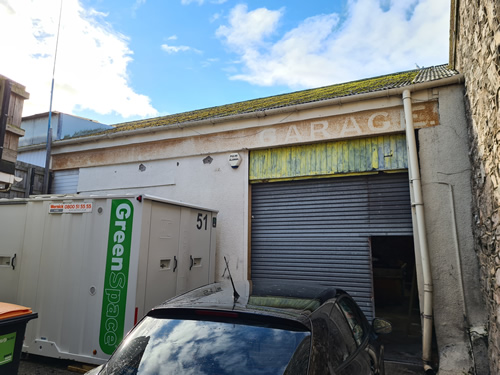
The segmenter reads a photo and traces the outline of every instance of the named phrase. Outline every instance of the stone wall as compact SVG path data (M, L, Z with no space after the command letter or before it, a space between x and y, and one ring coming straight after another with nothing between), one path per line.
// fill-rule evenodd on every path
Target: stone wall
M482 291L487 302L489 318L489 353L491 374L500 374L500 214L499 210L500 196L500 122L499 100L500 90L500 3L495 0L454 0L452 4L451 30L452 34L451 64L460 72L464 74L466 87L465 104L469 124L470 156L473 168L472 181L473 201L473 228L475 236L475 248L480 260ZM457 12L452 8L458 3Z

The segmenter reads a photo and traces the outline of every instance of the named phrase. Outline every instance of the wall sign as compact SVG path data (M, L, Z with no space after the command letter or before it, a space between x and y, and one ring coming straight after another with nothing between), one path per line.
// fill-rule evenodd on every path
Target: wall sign
M49 214L68 213L83 213L92 212L93 203L87 203L51 203L49 206Z

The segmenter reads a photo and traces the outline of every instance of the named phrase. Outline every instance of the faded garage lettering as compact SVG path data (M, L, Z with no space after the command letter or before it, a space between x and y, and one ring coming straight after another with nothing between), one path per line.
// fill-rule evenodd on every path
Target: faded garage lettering
M276 125L271 128L266 128L259 132L258 145L260 146L265 145L270 146L318 141L341 139L356 137L367 137L404 131L404 112L399 106L381 111L365 111L350 115L341 115L328 117L320 120L305 121L288 124ZM438 124L438 120L435 103L431 102L416 106L413 113L415 126L420 127L434 126Z
M288 114L286 119L268 125L256 126L235 129L228 122L228 130L212 133L217 128L210 125L210 129L205 129L207 133L194 137L189 137L187 132L177 135L173 138L159 140L158 138L142 143L135 143L113 147L113 153L106 149L93 149L89 151L79 151L72 154L54 154L52 158L54 170L82 168L117 164L134 163L137 159L138 154L145 160L155 160L175 158L181 155L190 155L207 154L226 151L231 152L242 149L254 149L316 142L389 135L404 132L404 112L402 106L396 106L375 110L368 110L334 115L318 114L316 118L299 121L288 121ZM435 126L439 124L439 118L436 100L415 105L413 109L414 124L416 128ZM165 134L179 130L174 129L166 127Z

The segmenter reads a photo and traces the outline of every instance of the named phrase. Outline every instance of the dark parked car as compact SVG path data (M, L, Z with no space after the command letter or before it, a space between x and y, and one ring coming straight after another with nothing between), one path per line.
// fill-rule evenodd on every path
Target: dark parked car
M126 337L106 364L93 370L91 374L158 374L277 375L316 374L321 375L384 374L383 349L377 338L377 333L391 332L390 323L376 318L370 325L357 305L347 293L338 289L319 287L305 283L262 282L236 282L233 290L232 283L218 283L209 285L171 299L150 311Z

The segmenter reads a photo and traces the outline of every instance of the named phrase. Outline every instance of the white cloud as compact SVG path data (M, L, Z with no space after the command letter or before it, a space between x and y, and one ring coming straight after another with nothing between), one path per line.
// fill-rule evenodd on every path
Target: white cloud
M178 39L177 35L173 35L167 38L169 40L177 40Z
M254 50L260 48L264 43L264 38L270 36L277 28L279 20L282 16L283 10L273 11L263 8L261 8L248 12L248 6L241 4L231 10L229 18L229 26L220 26L215 33L219 37L223 37L231 47L235 48L239 52L243 54L249 53L251 55L255 54Z
M135 13L140 7L146 3L146 0L136 0L134 5L132 6L132 10L134 14L135 14Z
M170 54L174 53L190 51L193 51L197 53L201 53L201 51L191 47L187 46L182 46L184 45L178 46L171 46L167 44L162 44L161 47L161 49Z
M231 49L240 56L240 73L232 75L230 79L241 80L254 84L267 86L281 84L294 88L315 87L404 70L413 69L416 62L421 66L435 65L447 62L449 18L449 0L401 0L389 2L381 2L377 0L349 0L347 18L343 20L336 13L313 16L305 20L295 28L285 33L276 41L271 41L271 35L275 35L280 18L284 16L283 10L271 11L263 8L250 11L245 6L239 5L232 9L229 19L229 24L218 29L216 35L224 40Z
M95 11L83 9L78 0L65 0L63 4L60 33L55 72L55 83L53 105L54 110L70 113L78 109L89 109L101 114L117 113L125 118L133 116L153 116L158 113L152 106L148 97L137 93L130 87L127 74L127 66L132 60L132 52L128 47L128 38L114 31L105 21L106 15ZM0 73L26 86L26 90L30 93L30 99L25 102L23 116L48 111L58 23L60 2L55 0L5 0L0 3L0 35L9 35L0 39L0 50L9 51L9 59L0 58Z
M204 0L181 0L181 4L184 5L188 5L192 3L199 3L197 4L202 5L204 2Z
M181 4L184 5L188 5L192 3L198 3L198 5L203 5L205 2L205 0L181 0ZM228 0L210 0L210 3L215 4L223 4Z
M209 67L210 66L215 63L219 62L220 59L218 58L209 58L207 59L201 63L201 66L205 68Z
M184 5L188 5L192 3L198 3L198 5L203 5L205 2L205 0L181 0L181 4ZM215 4L223 4L228 1L226 0L211 0L210 3Z
M221 17L222 13L216 13L214 14L210 17L209 21L212 23L216 21Z

